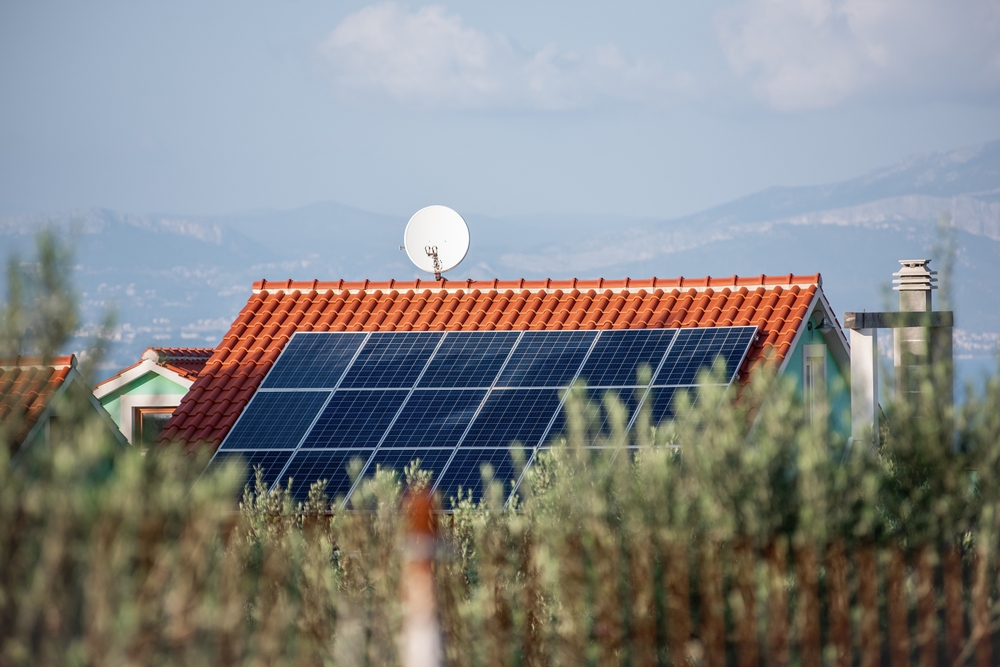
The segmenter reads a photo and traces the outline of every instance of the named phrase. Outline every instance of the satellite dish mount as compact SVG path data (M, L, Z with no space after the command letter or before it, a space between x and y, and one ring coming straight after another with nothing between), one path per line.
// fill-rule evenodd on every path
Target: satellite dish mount
M429 246L425 246L425 254L432 259L435 278L435 280L442 281L441 270L441 262L438 254L438 250L437 246Z
M422 208L410 218L404 233L404 247L410 260L420 269L434 274L435 280L441 281L443 273L456 267L466 256L469 246L469 229L463 218L455 211L445 206L435 205Z

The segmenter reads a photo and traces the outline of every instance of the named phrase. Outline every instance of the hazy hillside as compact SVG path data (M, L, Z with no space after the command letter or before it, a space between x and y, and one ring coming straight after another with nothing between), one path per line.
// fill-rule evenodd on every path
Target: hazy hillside
M613 216L525 216L496 218L463 211L471 227L472 247L464 264L449 275L453 278L586 277L823 273L825 290L836 311L881 308L895 296L887 291L898 258L933 256L939 216L950 215L958 253L953 297L958 318L957 353L984 359L997 344L1000 320L1000 141L947 153L920 156L844 183L804 188L775 188L680 219L662 220ZM220 216L133 215L101 209L0 218L0 254L29 253L32 235L47 223L74 237L81 299L86 319L96 322L104 308L114 305L119 313L118 341L108 371L131 363L150 345L214 345L249 295L252 282L258 279L408 279L421 275L398 249L406 219L359 210L334 203L321 203L299 209Z

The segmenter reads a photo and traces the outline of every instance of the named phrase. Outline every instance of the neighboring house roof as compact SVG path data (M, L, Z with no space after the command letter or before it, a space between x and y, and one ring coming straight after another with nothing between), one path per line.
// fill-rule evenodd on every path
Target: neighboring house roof
M190 387L214 352L213 348L160 348L152 347L145 350L140 361L99 383L94 388L94 393L99 399L131 382L149 372L165 376L183 386Z
M54 395L67 379L75 366L76 360L74 355L54 357L48 364L43 364L43 359L36 357L21 357L0 359L0 423L5 424L12 423L16 420L22 420L17 432L13 436L13 441L19 445L33 428L45 411Z
M56 397L72 385L76 385L82 393L86 394L93 407L106 421L110 429L123 445L124 440L113 422L90 391L76 367L76 355L54 357L47 362L39 357L23 357L0 359L0 424L17 426L17 430L9 436L16 452L21 450L23 445L34 440L39 430L52 413Z
M156 355L155 361L160 365L181 375L193 381L204 367L215 351L213 348L172 348L150 347L144 354L144 358L152 358L152 354Z
M786 355L805 329L805 321L817 307L829 321L834 315L822 294L820 274L800 276L790 274L778 276L682 278L666 279L495 281L327 282L256 282L249 300L160 435L163 440L179 439L191 446L202 444L218 447L295 331L344 331L564 329L608 329L756 325L760 331L739 374L742 384L769 359L783 367ZM841 347L833 353L848 368L846 341L838 325L835 329Z

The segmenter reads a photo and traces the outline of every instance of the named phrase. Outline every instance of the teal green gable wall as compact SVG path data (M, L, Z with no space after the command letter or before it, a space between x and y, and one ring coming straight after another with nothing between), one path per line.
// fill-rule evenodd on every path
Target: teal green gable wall
M845 444L851 433L849 378L842 373L827 344L826 355L827 383L827 395L830 401L830 428L838 444ZM798 396L801 398L803 390L803 369L802 344L824 343L820 336L816 335L814 340L810 340L810 333L806 332L799 340L789 356L783 375L794 379Z
M110 415L116 424L121 428L121 397L127 395L176 395L183 396L188 392L188 388L154 372L149 372L101 398L100 402Z

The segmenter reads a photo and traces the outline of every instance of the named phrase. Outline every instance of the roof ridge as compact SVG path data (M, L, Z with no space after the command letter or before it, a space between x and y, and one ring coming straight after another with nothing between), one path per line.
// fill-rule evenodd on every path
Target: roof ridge
M803 275L791 273L779 275L762 274L753 276L692 277L661 278L656 276L645 279L626 278L618 279L583 279L575 278L556 280L551 278L531 280L524 279L506 280L501 279L448 281L445 277L439 281L417 279L405 282L392 279L380 282L367 279L360 281L320 281L316 279L305 281L295 281L291 279L280 281L259 280L254 283L252 289L254 294L265 292L316 291L355 292L380 291L387 292L424 291L464 292L469 290L492 291L591 291L634 291L644 289L690 289L701 290L725 288L795 286L801 287L822 286L821 274Z
M45 363L44 357L24 357L19 355L15 357L0 358L0 369L7 370L30 368L50 368L58 370L75 367L77 362L75 354L51 357L49 363Z
M149 347L144 352L140 359L146 359L161 364L173 362L186 362L207 361L215 352L215 348L192 348L170 347Z

